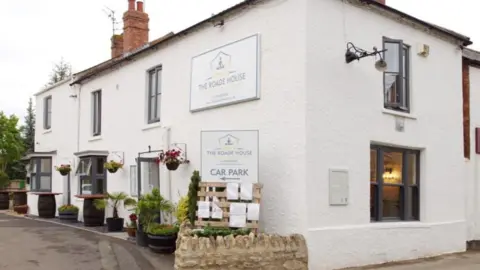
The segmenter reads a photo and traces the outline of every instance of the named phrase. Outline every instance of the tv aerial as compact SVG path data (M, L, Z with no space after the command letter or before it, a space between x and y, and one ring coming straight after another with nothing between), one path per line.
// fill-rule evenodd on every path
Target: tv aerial
M120 30L115 26L119 24L119 22L115 16L115 11L111 9L106 6L104 7L106 8L102 9L103 11L108 17L111 21L112 23L112 35L115 35L115 31L118 30Z

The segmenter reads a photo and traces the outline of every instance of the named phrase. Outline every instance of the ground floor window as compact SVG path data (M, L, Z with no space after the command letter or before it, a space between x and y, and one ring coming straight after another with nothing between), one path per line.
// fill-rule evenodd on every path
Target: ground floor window
M30 183L32 191L51 192L52 174L52 157L35 157L30 160L29 168L30 174Z
M370 216L372 221L405 220L419 220L419 197L420 165L420 152L416 150L395 148L372 145L370 151Z
M79 194L104 194L107 192L106 185L107 174L104 168L104 164L107 158L103 156L89 156L80 158L77 168L76 175L79 176Z

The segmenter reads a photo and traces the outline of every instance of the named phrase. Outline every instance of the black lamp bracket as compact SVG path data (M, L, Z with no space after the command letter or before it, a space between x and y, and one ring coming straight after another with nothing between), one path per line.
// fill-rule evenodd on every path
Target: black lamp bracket
M380 50L380 51L375 47L374 46L371 52L370 52L355 46L353 43L349 42L347 44L347 50L345 54L346 63L349 63L355 60L359 60L362 58L370 56L374 56L378 54L382 60L382 57L381 53L387 51L387 49Z

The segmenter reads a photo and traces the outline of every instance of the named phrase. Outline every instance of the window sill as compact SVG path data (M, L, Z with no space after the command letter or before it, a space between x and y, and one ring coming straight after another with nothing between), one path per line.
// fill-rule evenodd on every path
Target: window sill
M102 138L99 134L99 136L95 136L90 138L88 141L90 142L95 141L102 140Z
M415 120L418 118L416 116L408 113L405 113L388 109L382 109L382 113L385 114L393 115L394 116L398 116Z
M47 134L52 132L52 129L48 129L46 130L45 130L41 133L43 134Z
M154 122L156 123L147 124L143 129L142 127L142 131L150 130L153 129L161 127L161 123L159 122Z

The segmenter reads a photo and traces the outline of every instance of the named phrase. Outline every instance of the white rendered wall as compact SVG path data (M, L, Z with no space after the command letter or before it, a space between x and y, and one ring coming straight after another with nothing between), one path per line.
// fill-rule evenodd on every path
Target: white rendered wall
M462 141L462 102L461 51L451 44L377 14L337 0L308 0L307 33L307 170L308 239L311 269L330 269L410 259L465 250L466 233L465 218L465 176ZM421 158L420 222L371 223L369 211L370 198L369 181L369 149L372 142L411 148L422 149ZM411 53L411 118L405 118L405 132L395 132L395 116L383 110L382 73L375 70L373 57L346 64L344 58L347 41L370 51L374 45L382 49L382 36L399 39L412 46ZM328 194L328 172L329 168L343 168L349 171L350 194L349 205L344 207L329 207ZM416 43L430 44L430 55L426 59L416 54Z

